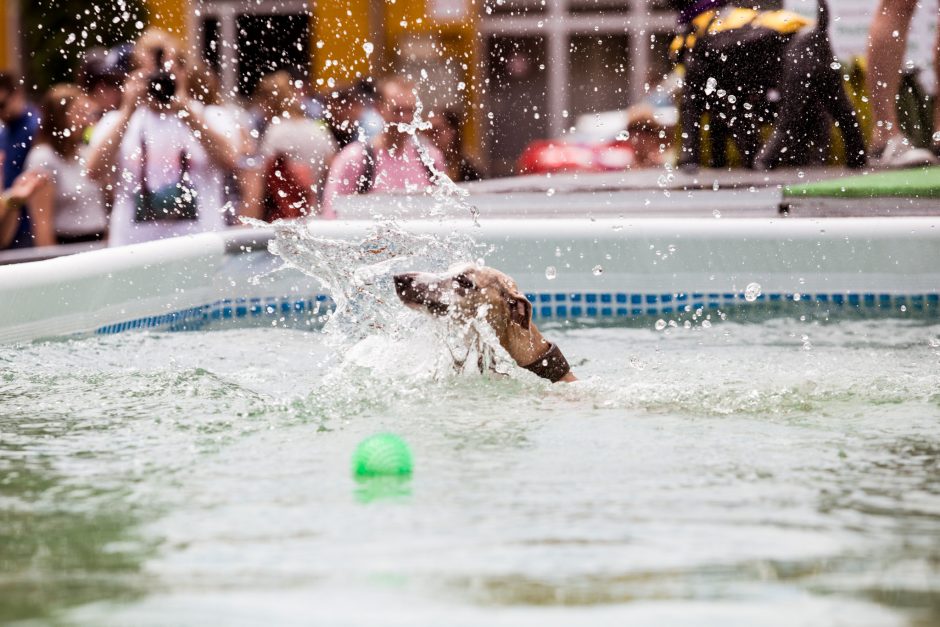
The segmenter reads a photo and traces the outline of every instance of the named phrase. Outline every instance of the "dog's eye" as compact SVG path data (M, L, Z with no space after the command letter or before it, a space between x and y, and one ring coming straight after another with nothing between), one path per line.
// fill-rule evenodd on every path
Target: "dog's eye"
M462 274L456 276L454 280L457 285L462 288L467 289L474 289L474 284L469 278Z

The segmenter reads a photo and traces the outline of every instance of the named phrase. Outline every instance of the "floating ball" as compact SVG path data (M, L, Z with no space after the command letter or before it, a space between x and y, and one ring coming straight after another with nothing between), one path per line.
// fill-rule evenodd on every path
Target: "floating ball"
M368 437L358 445L353 455L352 462L353 475L358 478L389 476L402 477L412 475L412 458L410 450L406 442L398 436L390 433L382 433Z

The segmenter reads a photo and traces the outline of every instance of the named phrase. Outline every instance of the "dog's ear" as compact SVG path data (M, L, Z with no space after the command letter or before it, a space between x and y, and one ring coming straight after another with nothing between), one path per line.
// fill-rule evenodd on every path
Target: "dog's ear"
M531 303L521 294L517 293L508 293L507 298L509 309L509 315L510 321L520 326L524 329L529 329L531 317L532 309Z

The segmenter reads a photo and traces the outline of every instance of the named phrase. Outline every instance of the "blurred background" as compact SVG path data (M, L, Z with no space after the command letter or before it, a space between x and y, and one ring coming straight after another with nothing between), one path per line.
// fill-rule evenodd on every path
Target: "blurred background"
M201 0L122 0L96 3L83 0L7 0L0 21L0 68L23 74L36 92L58 82L71 80L85 50L133 40L147 25L167 29L181 37L218 75L225 92L248 100L262 76L282 67L305 79L314 95L327 95L364 77L390 72L409 73L419 82L425 104L432 109L450 109L462 112L464 149L494 176L510 174L527 145L540 138L559 138L577 126L579 116L624 109L644 99L671 68L668 50L677 23L665 0L399 0L390 3L367 0ZM838 55L848 61L864 56L865 38L875 3L871 0L834 0L832 34ZM922 6L911 34L908 69L930 68L937 17L935 7ZM815 2L791 0L785 8L810 15L815 12ZM782 0L764 0L758 8L782 8ZM933 85L929 71L920 79L927 92Z

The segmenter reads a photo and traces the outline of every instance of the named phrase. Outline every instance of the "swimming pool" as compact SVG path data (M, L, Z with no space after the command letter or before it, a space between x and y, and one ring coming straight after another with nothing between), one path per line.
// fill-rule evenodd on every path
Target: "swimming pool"
M940 306L940 232L936 218L800 219L729 217L698 219L604 215L571 218L482 220L480 227L448 220L352 221L205 235L0 269L0 441L0 621L78 625L326 624L335 625L926 625L940 622L937 536L940 531ZM581 382L553 387L504 362L505 375L454 370L454 328L401 308L388 285L392 269L432 266L477 253L518 280L545 335L562 346ZM358 441L381 430L398 433L413 447L416 474L408 480L353 480L349 460ZM332 297L340 313L324 328Z
M371 336L339 353L328 336L305 330L263 327L182 333L128 333L0 346L0 496L2 500L0 620L80 625L324 624L449 625L837 625L936 624L940 587L936 538L940 528L940 324L926 320L866 319L823 322L780 317L757 323L716 322L708 329L546 324L543 330L564 348L582 382L552 388L523 372L507 378L441 370L439 336L416 313L410 337ZM356 483L350 476L350 456L358 440L377 431L394 431L411 443L416 471L409 481Z

